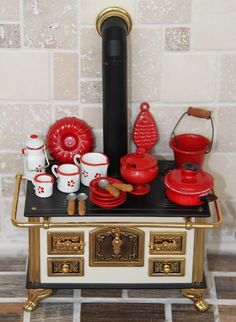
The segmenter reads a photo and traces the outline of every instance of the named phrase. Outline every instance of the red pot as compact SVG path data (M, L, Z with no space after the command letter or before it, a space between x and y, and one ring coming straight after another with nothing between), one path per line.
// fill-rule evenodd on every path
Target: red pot
M200 169L197 164L192 163L188 162L189 163L184 163L180 169L175 169L171 170L166 174L164 178L164 182L166 187L166 194L169 199L173 202L180 205L189 206L195 206L203 204L203 203L216 200L218 198L212 193L213 183L213 179L211 175L204 171Z
M125 180L133 185L133 189L131 194L140 195L144 195L150 192L150 187L148 183L153 181L156 177L158 173L157 159L151 155L145 152L145 150L140 148L135 153L131 153L126 155L121 158L120 163L120 171L121 175Z

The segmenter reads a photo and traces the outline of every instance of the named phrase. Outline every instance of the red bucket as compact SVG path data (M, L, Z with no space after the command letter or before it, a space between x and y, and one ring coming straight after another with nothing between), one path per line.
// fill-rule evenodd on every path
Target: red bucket
M175 158L176 166L179 169L184 163L189 162L197 164L201 168L204 160L205 154L210 152L214 136L214 128L213 121L211 115L211 111L199 108L189 107L187 111L182 115L173 129L169 143L170 147L173 149ZM199 118L205 119L211 121L212 133L211 140L199 134L193 134L191 133L175 135L175 131L180 122L185 115L192 116Z
M211 147L211 143L209 139L201 135L195 134L181 134L175 136L171 138L169 144L172 149L173 149L175 158L176 166L178 168L180 168L183 164L187 162L191 162L199 165L200 169L201 168L204 160L205 154L209 152Z

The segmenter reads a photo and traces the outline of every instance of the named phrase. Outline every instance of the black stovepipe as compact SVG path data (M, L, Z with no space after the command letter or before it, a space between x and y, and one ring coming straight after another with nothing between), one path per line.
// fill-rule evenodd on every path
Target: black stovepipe
M127 154L128 143L127 126L127 40L128 28L126 22L121 17L111 16L104 20L99 31L102 37L102 69L103 91L103 135L104 153L109 157L110 163L108 170L108 176L119 176L120 162L120 158L126 154Z

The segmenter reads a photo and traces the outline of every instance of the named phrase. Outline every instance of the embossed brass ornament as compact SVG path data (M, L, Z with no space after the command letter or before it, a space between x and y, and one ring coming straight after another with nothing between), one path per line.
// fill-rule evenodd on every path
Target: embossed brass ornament
M103 228L96 229L90 233L89 240L89 262L90 266L118 266L122 267L129 266L143 266L144 262L144 232L136 228L113 227L107 227Z

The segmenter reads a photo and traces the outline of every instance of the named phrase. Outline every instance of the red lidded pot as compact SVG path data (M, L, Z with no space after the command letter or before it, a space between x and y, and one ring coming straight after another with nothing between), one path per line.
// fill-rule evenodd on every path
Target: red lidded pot
M213 177L206 172L200 169L198 165L193 163L188 162L184 163L180 169L175 169L171 170L165 175L164 179L164 183L166 187L166 194L169 199L173 202L180 205L189 206L195 206L200 205L204 203L216 200L218 198L212 193L213 185Z
M148 183L153 181L156 177L158 173L157 159L148 153L145 153L145 149L141 148L134 153L131 153L126 155L121 158L120 163L120 172L122 177L129 183L133 184L134 188L131 193L137 195L144 195L150 192L150 187Z

